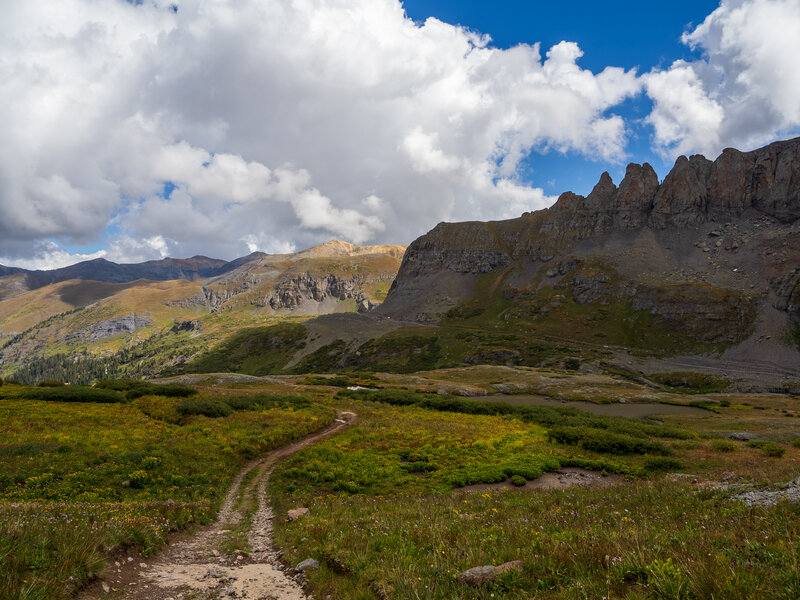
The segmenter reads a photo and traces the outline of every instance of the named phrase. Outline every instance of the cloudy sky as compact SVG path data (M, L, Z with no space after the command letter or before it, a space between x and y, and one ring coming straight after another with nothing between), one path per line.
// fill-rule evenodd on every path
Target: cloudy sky
M0 5L0 264L47 269L101 256L120 262L199 254L230 259L253 251L286 252L336 238L358 243L407 243L443 220L498 219L549 206L563 190L587 193L604 169L618 182L628 161L650 161L662 178L679 154L701 153L713 158L727 145L747 149L800 133L800 8L798 0L676 0L670 3L612 2L496 2L453 0L37 0L4 0Z

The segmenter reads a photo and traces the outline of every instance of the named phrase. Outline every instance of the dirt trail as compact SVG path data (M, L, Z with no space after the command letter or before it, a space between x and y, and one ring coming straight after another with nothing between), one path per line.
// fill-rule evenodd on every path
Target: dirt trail
M79 600L98 600L102 598L133 600L202 600L225 599L270 600L304 600L308 598L295 574L282 570L277 552L272 545L272 528L273 514L267 500L266 487L274 466L279 460L326 438L355 421L356 415L351 412L340 412L332 425L319 432L271 452L249 463L234 479L215 523L191 536L173 543L147 562L139 555L122 556L110 565L105 577L79 596ZM220 546L236 547L237 535L239 540L246 536L250 553L236 552L229 554L220 551ZM243 486L246 475L249 482Z

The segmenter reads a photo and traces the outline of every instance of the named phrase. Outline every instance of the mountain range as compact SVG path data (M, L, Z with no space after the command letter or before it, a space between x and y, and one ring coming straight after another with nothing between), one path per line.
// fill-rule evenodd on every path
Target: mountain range
M264 320L265 328L209 338L215 348L186 347L167 362L177 371L237 370L254 374L347 369L402 371L480 363L596 369L611 363L633 372L681 367L711 370L745 378L763 376L773 382L800 377L800 141L798 137L749 152L727 149L713 161L702 156L680 157L662 182L649 164L630 164L619 186L604 172L588 197L565 192L552 207L505 221L441 223L407 247L357 247L338 241L292 255L254 254L228 263L202 257L127 265L93 261L45 273L2 268L0 282L0 330L8 337L23 326L38 327L51 315L33 309L43 291L62 300L58 308L102 305L104 300L147 288L147 297L182 310L170 317L171 328L194 313L207 315L208 325L225 313L250 315L248 322L226 322L226 334L255 323L265 315L294 315L293 330ZM29 332L5 344L0 359L18 366L34 355L30 341L40 336ZM24 299L25 309L8 310L11 303ZM175 335L195 327L180 324ZM164 317L155 329L168 331ZM126 329L141 329L134 320Z

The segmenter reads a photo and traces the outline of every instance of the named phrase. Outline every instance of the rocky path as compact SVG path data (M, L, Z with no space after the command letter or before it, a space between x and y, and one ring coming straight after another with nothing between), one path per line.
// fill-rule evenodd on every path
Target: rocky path
M214 524L188 537L175 541L156 556L146 560L134 553L118 557L109 568L104 578L79 596L80 600L98 600L105 598L132 600L200 600L233 599L262 600L304 600L308 598L302 587L300 575L283 570L272 542L273 514L267 499L266 488L272 470L278 461L329 436L355 421L356 415L350 412L340 412L332 426L267 454L249 463L235 478ZM246 538L248 551L236 551Z

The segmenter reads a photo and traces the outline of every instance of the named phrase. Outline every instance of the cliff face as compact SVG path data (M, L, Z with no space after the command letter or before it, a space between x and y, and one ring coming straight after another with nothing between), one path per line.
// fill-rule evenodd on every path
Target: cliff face
M630 164L618 187L605 172L588 197L565 192L551 208L499 222L442 223L410 245L391 290L379 313L398 318L437 322L452 307L475 298L477 282L488 273L496 280L491 285L506 290L506 298L516 298L550 285L573 291L576 302L626 302L635 310L645 310L664 326L683 328L698 340L738 343L755 331L769 307L789 317L789 328L800 318L800 137L749 152L727 149L713 162L699 155L680 158L661 184L650 164ZM603 266L604 277L597 279L596 265Z

